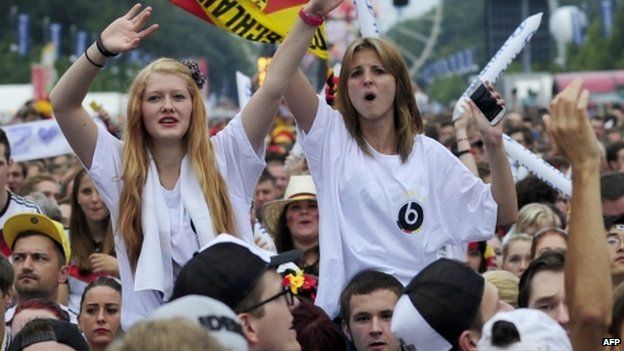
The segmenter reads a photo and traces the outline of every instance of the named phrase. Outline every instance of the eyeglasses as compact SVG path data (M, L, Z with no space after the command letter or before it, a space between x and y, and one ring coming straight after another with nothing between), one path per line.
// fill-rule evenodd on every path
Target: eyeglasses
M243 313L247 313L264 305L281 297L281 296L285 296L285 299L288 306L294 306L295 304L295 300L294 302L295 297L290 288L285 286L282 291L255 305L240 312Z
M617 234L613 233L609 233L608 235L607 233L607 244L615 248L619 248L622 243L622 238Z

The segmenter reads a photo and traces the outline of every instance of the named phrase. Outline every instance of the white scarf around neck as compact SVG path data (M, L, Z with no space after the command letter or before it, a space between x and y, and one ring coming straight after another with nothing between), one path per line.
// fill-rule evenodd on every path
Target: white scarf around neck
M169 210L163 195L156 165L151 154L148 150L149 164L147 179L142 191L141 217L143 234L143 241L134 276L134 291L155 290L162 292L165 302L172 293L174 281L173 270L171 236L171 228L169 218ZM209 208L205 200L204 195L190 160L186 154L181 163L180 177L181 197L184 209L188 212L194 226L198 239L199 247L202 247L215 237L214 229Z

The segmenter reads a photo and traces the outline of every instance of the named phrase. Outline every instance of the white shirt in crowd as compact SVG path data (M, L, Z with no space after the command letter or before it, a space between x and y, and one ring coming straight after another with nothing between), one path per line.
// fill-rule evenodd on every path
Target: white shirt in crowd
M320 227L320 278L316 304L320 306L332 317L337 315L339 296L346 283L358 272L368 268L377 269L395 276L405 285L425 266L440 257L454 257L461 254L466 243L489 239L494 234L497 208L489 186L476 177L454 156L438 142L423 135L415 135L412 153L403 165L399 155L380 154L371 147L371 156L365 155L347 131L342 117L319 96L319 106L313 125L307 135L298 129L299 141L302 145L318 192Z
M120 211L119 204L123 183L120 179L122 174L122 155L123 143L111 135L102 127L98 125L98 136L89 175L93 180L104 202L110 210L115 239L115 250L119 262L122 285L122 328L126 330L137 321L150 315L153 310L164 303L167 297L155 290L135 291L133 275L130 268L126 250L117 226ZM251 145L242 125L240 113L220 132L211 139L218 169L226 183L230 200L234 211L236 225L243 239L253 243L252 229L249 219L249 211L256 183L265 165L263 158L264 149L257 153ZM178 183L171 192L161 187L169 212L170 231L174 278L182 266L199 250L197 237L192 228L188 211L182 205L180 198L180 188ZM147 254L160 255L160 252L150 252Z

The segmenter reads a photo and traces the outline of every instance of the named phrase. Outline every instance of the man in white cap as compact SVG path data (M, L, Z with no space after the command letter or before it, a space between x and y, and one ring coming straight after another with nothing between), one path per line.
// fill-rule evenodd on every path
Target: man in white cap
M179 317L188 319L197 323L210 331L211 335L215 337L221 346L229 350L244 351L248 349L248 344L245 338L239 318L228 306L221 302L212 298L206 296L192 295L187 295L166 304L155 310L150 319L169 319Z

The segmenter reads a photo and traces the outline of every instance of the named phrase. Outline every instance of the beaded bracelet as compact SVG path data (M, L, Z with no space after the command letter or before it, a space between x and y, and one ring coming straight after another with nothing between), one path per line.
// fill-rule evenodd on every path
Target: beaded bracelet
M88 56L87 51L86 49L84 52L84 54L85 58L93 65L99 68L103 68L105 66L100 64L99 64L95 62Z
M103 44L101 37L101 35L98 35L98 37L96 41L96 45L99 51L103 56L108 57L114 57L120 54L118 53L114 53L107 50Z
M306 12L303 7L302 7L299 12L299 17L307 24L311 26L316 27L320 26L324 21L325 17L319 14L311 14Z

